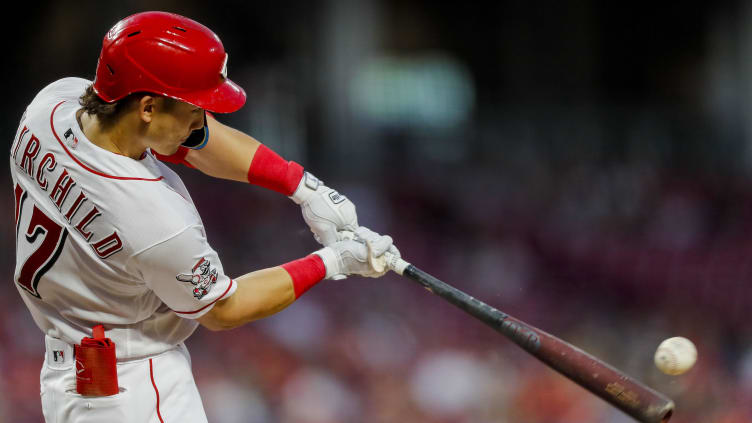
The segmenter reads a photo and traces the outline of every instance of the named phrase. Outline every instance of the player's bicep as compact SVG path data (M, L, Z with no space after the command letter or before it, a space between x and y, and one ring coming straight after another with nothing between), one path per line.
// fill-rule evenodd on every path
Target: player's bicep
M181 317L197 318L208 312L216 302L229 297L236 289L236 283L225 274L216 252L209 245L200 226L192 226L177 235L134 256L133 261L145 283L165 304Z

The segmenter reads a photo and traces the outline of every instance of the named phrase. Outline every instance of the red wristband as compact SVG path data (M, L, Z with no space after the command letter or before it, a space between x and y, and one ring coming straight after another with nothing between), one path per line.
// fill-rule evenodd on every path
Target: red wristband
M291 275L296 299L299 297L314 285L323 280L326 275L326 268L321 258L314 253L309 256L286 263L281 266Z
M296 190L303 175L303 167L295 162L287 161L266 146L261 143L254 155L249 169L247 178L250 183L264 187L283 194L290 197Z

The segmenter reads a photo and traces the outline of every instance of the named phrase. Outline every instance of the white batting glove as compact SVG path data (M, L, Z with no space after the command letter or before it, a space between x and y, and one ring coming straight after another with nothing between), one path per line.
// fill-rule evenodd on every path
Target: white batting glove
M356 238L372 244L377 243L382 236L375 232L363 226L361 226L356 229L354 233ZM387 250L388 252L397 257L401 257L401 254L395 245L391 244ZM376 257L380 256L382 254L377 254ZM342 232L339 233L342 234Z
M334 243L314 253L321 257L326 269L326 278L331 279L339 275L358 275L376 278L384 275L389 269L379 265L381 257L394 245L391 237L387 235L379 235L369 230L369 240L357 239L345 239Z
M303 217L313 233L315 240L326 247L338 241L338 232L342 230L355 231L358 227L355 205L345 196L326 186L312 174L305 172L296 190L290 198L297 204L301 206Z

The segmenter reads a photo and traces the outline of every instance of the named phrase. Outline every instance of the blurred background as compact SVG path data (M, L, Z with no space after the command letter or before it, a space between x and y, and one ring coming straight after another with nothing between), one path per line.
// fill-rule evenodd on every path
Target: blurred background
M735 423L752 422L752 119L752 3L739 1L632 2L570 1L499 1L482 6L465 1L378 0L278 1L57 1L32 4L4 23L2 132L9 147L24 108L45 84L65 76L93 77L103 35L120 18L147 9L181 13L214 29L229 52L229 74L250 96L242 110L219 119L256 137L288 159L296 161L355 202L361 223L393 237L406 259L473 296L581 347L674 398L676 423ZM356 278L322 283L280 314L229 332L214 333L200 329L188 340L195 375L211 423L342 422L509 423L632 422L630 418L552 371L485 326L404 278L391 274L379 280ZM209 238L230 276L290 261L318 248L292 201L258 187L212 179L188 168L178 168L204 219ZM13 199L7 162L0 176L5 185L0 262L7 284L0 306L0 422L41 422L38 376L43 357L43 338L12 285L14 260ZM652 356L659 342L671 336L687 336L698 346L699 362L684 376L666 376L655 368Z

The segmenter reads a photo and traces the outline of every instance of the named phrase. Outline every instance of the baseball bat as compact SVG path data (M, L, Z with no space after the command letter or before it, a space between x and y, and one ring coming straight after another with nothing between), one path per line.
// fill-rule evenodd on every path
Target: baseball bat
M494 308L421 270L397 256L385 252L386 263L381 263L397 273L419 283L429 291L448 301L486 324L512 341L548 366L642 423L667 423L673 413L674 407L673 401L664 395L635 380L619 370L573 345Z

